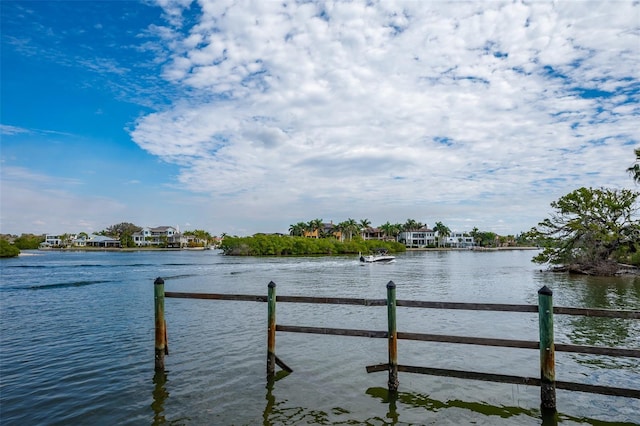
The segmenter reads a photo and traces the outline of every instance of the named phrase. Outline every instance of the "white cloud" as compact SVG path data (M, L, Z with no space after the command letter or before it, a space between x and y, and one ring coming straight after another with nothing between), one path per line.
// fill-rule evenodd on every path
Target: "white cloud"
M27 129L22 128L14 126L0 124L0 134L7 135L14 135L24 133L29 133L31 132Z
M453 228L477 222L500 231L517 232L533 225L547 213L549 202L580 186L632 186L626 170L638 141L638 59L640 6L631 2L617 2L615 7L599 2L531 3L479 2L335 2L319 3L198 1L202 13L190 28L179 17L189 2L161 1L169 20L162 39L171 53L163 77L194 94L190 99L176 99L171 107L139 118L130 135L144 150L182 167L178 180L187 189L208 194L236 208L235 220L266 220L266 215L307 220L318 216L338 220L360 215L382 221L412 217L433 224L436 220L463 217Z

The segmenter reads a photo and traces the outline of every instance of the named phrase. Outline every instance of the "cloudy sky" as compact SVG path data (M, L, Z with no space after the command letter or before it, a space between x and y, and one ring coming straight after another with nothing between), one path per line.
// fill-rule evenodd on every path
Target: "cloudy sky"
M640 3L636 1L479 2L445 1L354 1L348 2L183 0L131 1L1 1L1 233L98 231L122 221L144 226L170 225L237 235L288 231L289 225L318 218L326 222L368 219L375 225L416 220L432 226L439 220L453 230L480 229L506 235L526 231L550 214L550 202L581 186L635 188L626 170L635 160L633 149L640 146Z

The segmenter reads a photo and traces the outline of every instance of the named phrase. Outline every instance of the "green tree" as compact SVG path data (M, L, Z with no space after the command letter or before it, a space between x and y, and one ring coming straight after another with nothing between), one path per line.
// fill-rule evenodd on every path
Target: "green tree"
M293 236L304 236L304 233L307 228L307 224L303 222L298 222L298 223L290 225L289 230L290 235Z
M640 249L640 222L637 215L638 209L637 201L640 193L625 189L618 190L602 188L596 189L582 187L551 203L555 211L550 218L545 219L528 233L543 248L542 252L533 258L533 262L563 265L569 270L594 275L611 275L616 273L618 269L617 261L626 261Z
M322 219L317 218L312 220L308 223L308 231L312 233L317 231L317 238L322 238L321 233L324 227L324 223Z
M195 241L189 243L189 246L194 247L208 247L213 238L209 232L197 229L192 231L188 230L183 232L183 236L191 236Z
M354 239L343 243L331 238L312 239L294 236L256 234L250 237L225 237L220 246L225 255L246 256L270 256L293 255L329 255L367 253L380 246L391 252L402 252L406 250L404 245L394 242L372 240L366 241L359 239Z
M359 223L354 220L355 219L349 218L344 222L345 226L345 231L348 236L349 236L348 240L352 240L354 234L359 232L360 228L358 224Z
M423 224L413 219L407 219L407 220L403 226L402 224L402 230L405 231L416 231L421 228Z
M478 244L479 240L479 230L478 228L474 226L474 227L470 233L470 235L474 240L474 244Z
M393 225L388 221L378 227L384 232L384 236L385 238L390 237L393 235L394 225Z
M634 150L636 157L635 163L630 167L627 170L632 176L635 181L635 182L640 184L640 148Z
M132 223L127 222L123 222L108 227L104 230L100 232L101 235L108 236L112 238L120 240L121 246L124 247L134 247L133 234L142 230L142 228Z
M22 235L14 240L14 244L18 249L23 250L34 249L38 249L40 244L45 241L45 235L21 234Z
M142 228L132 223L127 222L123 222L108 227L100 233L103 235L108 236L116 239L120 239L124 235L131 235L135 233L140 231Z
M434 231L436 231L438 235L438 246L440 247L444 245L444 243L445 239L449 236L451 232L449 228L441 222L436 222L435 226L434 227Z
M60 235L61 245L61 247L67 247L71 245L71 234L67 233L63 233L65 234Z
M365 218L360 220L359 224L361 235L364 239L364 231L365 231L370 228L371 224L371 221Z
M398 234L403 231L404 226L401 224L392 224L388 221L384 224L378 227L384 232L385 239L390 239L397 240Z
M12 244L8 241L4 239L0 239L0 258L15 257L19 255L20 253L20 249L13 244Z

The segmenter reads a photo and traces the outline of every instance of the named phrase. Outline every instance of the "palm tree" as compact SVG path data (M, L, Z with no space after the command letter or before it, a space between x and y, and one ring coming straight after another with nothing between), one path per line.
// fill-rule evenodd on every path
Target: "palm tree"
M359 228L358 224L354 219L350 218L349 218L344 222L345 228L344 232L345 231L349 236L349 240L353 239L353 234L357 232L358 232Z
M298 223L290 225L289 230L290 235L295 236L303 236L305 231L307 228L307 224L303 222L298 222Z
M361 219L359 223L361 233L361 237L364 238L364 231L368 229L370 227L371 223L372 222L367 219Z
M312 220L307 224L309 232L314 233L312 232L317 232L317 237L315 238L319 238L321 237L320 233L324 226L324 223L322 219L317 218L313 220Z
M379 228L383 231L385 238L388 237L392 236L394 228L394 224L393 226L388 220L387 222L379 226Z
M443 238L447 238L445 237L451 234L451 230L441 222L436 222L434 229L438 234L438 246L443 246Z
M399 234L399 233L403 231L404 227L404 225L400 224L392 224L388 221L384 224L379 226L379 228L383 231L385 239L387 238L391 238L396 241Z
M640 148L634 150L636 157L636 159L634 165L633 165L626 170L632 175L632 176L635 182L640 184Z
M341 222L336 225L334 225L334 231L337 230L340 234L340 240L341 242L344 241L347 228L347 223L345 222Z
M397 223L392 225L392 235L396 241L398 236L402 230L402 224Z
M403 230L406 231L414 231L420 228L421 224L413 219L407 219L407 220L403 226Z

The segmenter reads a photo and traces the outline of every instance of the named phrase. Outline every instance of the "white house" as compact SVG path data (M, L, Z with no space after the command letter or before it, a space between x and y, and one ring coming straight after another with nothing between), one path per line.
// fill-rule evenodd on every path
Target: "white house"
M404 231L400 232L397 238L398 242L405 244L406 247L413 248L424 248L428 246L435 246L435 232L427 227L423 227L419 229L411 231Z
M63 234L59 235L47 234L44 242L40 243L40 248L62 247L71 243L73 246L77 238L75 234Z
M187 244L187 240L178 231L178 229L170 226L160 226L158 227L146 227L132 235L133 240L136 246L166 245L168 247L181 247Z
M86 247L94 247L115 248L120 248L121 244L119 240L106 236L93 234L86 242Z
M467 233L459 232L455 231L450 233L450 234L445 240L445 245L449 247L462 248L470 248L474 246L474 238Z

